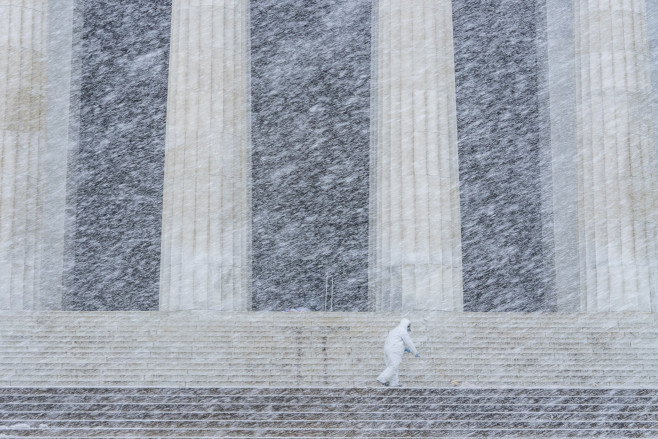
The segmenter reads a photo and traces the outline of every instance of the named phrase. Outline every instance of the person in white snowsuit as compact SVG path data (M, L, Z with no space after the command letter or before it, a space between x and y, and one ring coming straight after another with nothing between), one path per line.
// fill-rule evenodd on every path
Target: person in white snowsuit
M399 386L398 367L401 362L404 352L412 352L416 357L420 356L413 343L409 334L411 330L411 325L409 319L403 318L397 327L390 331L386 339L384 348L386 369L378 376L377 381L386 386Z

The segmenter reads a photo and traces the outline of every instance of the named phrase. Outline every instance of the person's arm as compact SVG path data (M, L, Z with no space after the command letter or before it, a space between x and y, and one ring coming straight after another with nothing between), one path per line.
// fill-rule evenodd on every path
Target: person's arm
M408 333L406 331L402 333L402 339L404 343L410 350L414 355L418 355L418 352L415 347Z

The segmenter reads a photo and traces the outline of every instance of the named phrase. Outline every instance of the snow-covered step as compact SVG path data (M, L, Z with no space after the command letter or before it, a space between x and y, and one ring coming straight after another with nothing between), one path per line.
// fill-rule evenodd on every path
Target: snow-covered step
M192 389L138 388L80 388L66 389L0 388L0 433L8 437L87 437L133 438L138 437L259 437L263 438L286 437L433 437L437 438L486 437L520 438L525 437L654 438L658 427L658 390L522 389L414 389L276 388L264 389L242 388L196 388Z

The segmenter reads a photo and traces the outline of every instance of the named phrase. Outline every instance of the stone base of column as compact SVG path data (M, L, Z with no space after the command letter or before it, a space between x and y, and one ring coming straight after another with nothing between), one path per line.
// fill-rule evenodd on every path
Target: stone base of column
M375 311L382 312L409 311L462 311L462 299L461 295L462 287L461 271L457 268L443 266L435 264L407 264L388 267L378 273L373 285L373 307Z

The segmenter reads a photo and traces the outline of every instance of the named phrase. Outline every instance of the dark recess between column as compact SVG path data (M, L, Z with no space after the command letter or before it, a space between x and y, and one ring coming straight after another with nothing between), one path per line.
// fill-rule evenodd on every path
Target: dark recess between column
M543 139L539 94L542 77L540 66L543 32L537 9L544 6L542 0L453 0L453 11L459 154L463 268L464 306L465 311L549 311L553 309L550 278L551 272L545 247L542 242L542 187L541 174Z
M370 135L370 28L371 0L260 0L251 2L251 90L252 118L253 308L259 310L277 310L302 305L313 310L323 310L326 278L334 278L334 310L366 311L367 304L369 139Z
M79 40L77 46L79 73L79 143L69 171L69 209L71 216L67 257L67 278L62 307L69 310L155 310L158 306L158 294L166 109L171 10L171 0L86 0L78 2Z

